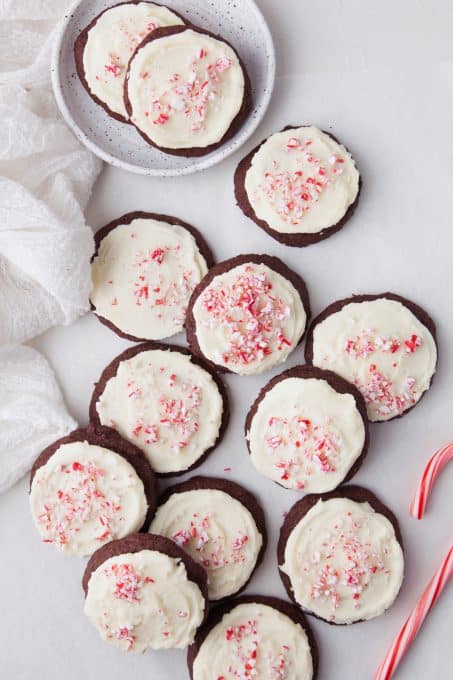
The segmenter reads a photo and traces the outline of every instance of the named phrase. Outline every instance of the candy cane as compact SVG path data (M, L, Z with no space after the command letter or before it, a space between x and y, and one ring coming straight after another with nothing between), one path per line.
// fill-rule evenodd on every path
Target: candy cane
M400 662L416 636L425 618L438 599L443 589L453 574L453 544L445 559L429 583L415 607L405 623L375 675L375 680L390 680Z
M410 514L418 519L422 518L424 514L427 502L432 491L433 486L438 476L449 460L453 460L453 442L438 450L428 462L425 469L410 508Z

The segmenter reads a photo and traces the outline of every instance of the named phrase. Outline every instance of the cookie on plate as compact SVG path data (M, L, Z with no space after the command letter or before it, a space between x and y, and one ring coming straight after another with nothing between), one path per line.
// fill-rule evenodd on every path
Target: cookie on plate
M355 474L362 463L368 449L369 439L366 406L362 396L354 386L330 371L325 371L309 366L296 366L273 378L261 391L248 413L245 426L246 438L251 460L257 471L288 489L295 489L312 493L320 493L332 490Z
M357 205L361 186L361 180L353 158L347 150L332 134L312 126L290 127L272 135L249 153L239 164L235 174L235 193L237 202L243 213L279 242L292 246L306 246L322 240L341 229L352 215Z
M301 610L289 603L273 597L257 595L237 598L215 608L210 614L188 651L188 664L191 680L207 680L231 677L238 678L276 679L283 678L290 680L313 680L317 677L319 656L317 646L310 628Z
M193 26L175 26L158 29L145 38L133 54L129 63L124 90L124 102L131 121L146 141L167 153L184 156L199 156L209 153L232 137L242 125L251 110L252 103L250 82L244 66L234 49L220 37Z
M187 306L192 292L213 263L211 251L201 235L195 228L174 217L146 212L131 212L113 221L98 231L95 236L96 248L92 263L92 289L90 298L93 309L100 320L122 337L135 341L142 340L159 340L183 331Z
M206 573L184 551L167 538L150 534L135 534L126 538L110 542L93 554L87 565L82 582L85 593L85 604L84 611L105 641L124 651L144 652L148 649L182 649L192 643L197 630L204 620L207 607Z
M121 438L113 429L91 426L87 429L79 429L58 440L44 450L36 460L31 471L29 502L33 520L43 540L68 554L82 556L89 555L107 542L148 528L156 503L156 489L154 473L149 463L141 451Z
M165 7L155 3L141 0L132 0L114 5L101 12L80 34L75 42L74 53L77 73L83 85L92 99L114 118L123 122L128 122L128 116L124 102L124 85L129 59L139 44L158 27L180 25L184 23L179 15Z
M392 512L365 488L351 485L326 494L308 495L293 506L287 515L281 529L278 547L278 563L281 577L289 597L306 612L333 624L350 624L376 617L384 613L396 599L402 583L404 571L404 559L401 534L397 520Z
M187 338L193 352L203 357L213 366L220 370L246 375L261 373L284 361L302 339L310 313L309 297L304 280L295 272L290 269L278 258L266 255L246 254L224 261L214 266L195 289L189 303L186 321Z
M416 405L431 384L436 370L437 358L436 331L434 322L422 308L407 299L392 293L383 293L376 295L357 295L331 304L314 320L307 335L305 357L307 362L323 369L330 369L356 385L364 397L367 404L368 416L370 421L386 421L402 415Z
M143 451L158 476L165 476L182 474L200 465L215 446L220 442L227 425L229 414L228 401L224 385L212 370L185 348L158 343L144 343L125 350L106 367L95 387L90 404L90 418L92 422L111 427Z
M242 591L246 586L264 555L267 539L264 513L260 504L254 495L241 486L228 480L209 477L193 477L185 482L167 489L158 503L158 509L149 530L153 533L163 535L173 540L207 571L209 600L219 600Z

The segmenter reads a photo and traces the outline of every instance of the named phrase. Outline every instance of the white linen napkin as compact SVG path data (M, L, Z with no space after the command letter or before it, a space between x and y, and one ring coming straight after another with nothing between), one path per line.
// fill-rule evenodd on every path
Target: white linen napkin
M91 285L90 260L93 249L93 233L85 222L83 212L102 163L81 146L59 115L52 91L50 77L50 55L55 25L71 3L66 0L0 0L0 345L9 345L0 349L0 493L20 478L43 448L76 427L76 423L67 411L53 373L47 362L36 350L11 344L24 342L58 324L70 324L89 309L88 297Z
M60 1L13 0L0 2L0 63L4 70L0 74L0 344L25 341L57 324L70 324L88 309L88 296L90 289L90 257L93 251L92 231L85 223L83 212L96 177L101 167L101 162L81 146L59 115L50 84L50 51L53 38L52 29L69 3Z
M62 396L54 375L48 363L40 353L29 347L16 345L0 348L0 493L8 488L24 475L40 452L57 439L65 435L77 427L77 422L67 413Z

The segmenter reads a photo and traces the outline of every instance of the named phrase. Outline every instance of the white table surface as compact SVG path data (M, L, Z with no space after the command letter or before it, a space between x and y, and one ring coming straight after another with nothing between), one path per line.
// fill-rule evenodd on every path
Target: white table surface
M132 209L175 214L201 228L219 260L243 252L265 252L278 255L307 279L315 314L334 299L355 293L391 290L408 296L427 308L438 323L441 353L438 375L431 391L411 414L397 421L372 427L372 443L368 458L354 481L370 487L398 514L405 541L408 574L394 608L377 620L342 628L312 621L321 652L320 680L368 680L415 601L452 542L452 502L453 466L448 467L438 482L426 517L421 523L408 517L409 501L428 456L453 436L452 399L453 358L448 338L453 337L451 258L453 219L453 118L452 3L426 0L285 0L260 0L275 39L278 60L276 89L269 113L248 146L218 167L192 177L161 180L134 176L106 167L95 187L86 217L95 228ZM2 592L0 624L0 676L6 680L86 680L148 678L180 680L186 677L185 656L182 652L149 653L143 656L124 655L103 643L84 616L80 579L84 565L81 561L60 556L38 541L27 507L27 479L0 497L0 581ZM333 238L306 249L291 249L277 244L243 216L233 201L232 174L241 155L269 133L286 125L310 122L331 130L350 147L356 157L364 182L360 205L350 225ZM261 385L272 375L227 379L232 403L232 421L223 443L199 472L222 475L225 465L232 468L229 478L245 484L262 498L271 532L266 560L253 579L248 592L285 596L276 569L276 541L283 514L299 497L258 476L248 461L242 430L245 413ZM128 345L89 314L71 327L54 329L32 343L50 359L61 383L69 409L84 426L92 385L107 362ZM397 674L399 680L446 680L453 677L453 588L450 584ZM286 368L304 360L300 347L289 359Z

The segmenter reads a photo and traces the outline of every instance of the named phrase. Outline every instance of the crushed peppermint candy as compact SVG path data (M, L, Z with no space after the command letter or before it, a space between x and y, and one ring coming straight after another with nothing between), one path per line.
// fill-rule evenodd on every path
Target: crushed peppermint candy
M162 92L157 90L149 79L145 91L145 97L149 102L149 107L145 114L151 122L153 126L166 124L176 116L183 115L189 122L192 133L196 134L205 129L205 124L213 103L220 97L224 73L229 71L233 65L233 61L226 57L220 57L214 61L210 61L208 51L202 47L192 58L189 65L189 76L176 72L169 77Z
M415 378L408 376L405 381L405 389L397 391L391 377L382 369L378 368L377 362L380 354L392 356L391 370L396 369L422 346L422 339L416 334L401 338L379 335L374 329L364 329L360 334L347 340L344 349L345 353L355 360L366 360L370 358L372 362L368 367L368 378L364 380L355 377L354 382L364 397L367 404L371 404L378 415L385 417L401 414L417 402L417 384Z
M116 599L125 600L129 602L140 602L142 598L142 589L144 585L155 583L155 579L151 577L142 574L131 563L114 563L104 569L104 574L112 580L112 591L113 595Z
M340 433L328 422L318 423L298 413L292 416L286 417L273 416L269 418L265 428L261 434L268 454L272 460L280 480L297 489L305 489L307 478L315 474L335 472L337 463L342 451L343 443Z
M331 612L330 620L335 620L335 612L343 602L352 600L354 609L360 610L362 593L370 586L376 574L389 574L386 557L388 553L386 546L378 547L373 545L371 541L361 540L359 536L361 529L367 530L368 517L355 517L349 510L335 518L330 525L325 527L319 547L310 554L305 552L298 557L299 565L302 571L312 581L310 599L314 601L318 600L328 604Z
M192 517L187 524L170 536L174 542L184 549L199 563L209 570L216 570L229 565L242 564L248 559L244 553L244 547L250 538L240 530L230 539L219 531L218 524L213 513L201 516L197 513L193 513Z
M261 635L259 627L259 621L254 619L246 619L242 622L225 629L225 641L228 647L229 654L224 674L217 676L216 680L226 680L227 677L239 680L251 680L258 677L257 664L259 660L262 665L263 661L267 670L266 677L270 680L288 680L290 671L289 664L290 648L288 644L281 645L276 652L270 652L266 650L266 646L261 644Z
M282 351L293 345L293 340L285 335L284 326L291 316L290 306L284 299L275 296L272 283L266 272L251 264L245 264L236 274L233 281L226 286L214 280L201 294L201 304L206 316L202 323L209 329L215 329L221 326L226 336L225 346L221 352L221 361L227 365L245 365L263 360L266 356Z
M104 491L102 482L106 473L104 469L90 461L82 463L76 460L69 464L60 465L61 480L58 487L55 491L49 489L49 493L37 517L38 522L42 529L45 543L53 543L64 551L72 539L76 538L82 527L88 527L92 535L91 539L103 544L115 537L115 528L120 521L122 508L117 497L113 498L108 498ZM46 483L46 480L37 480L37 483Z
M151 445L164 441L168 449L177 454L188 447L199 430L199 424L201 400L201 389L198 385L189 383L184 377L175 373L172 368L163 366L156 368L150 365L148 370L145 374L143 385L140 380L140 375L131 374L127 384L129 400L137 400L137 404L133 411L137 415L131 427L131 434L139 443ZM149 385L149 380L154 381L152 377L154 373L162 378L167 388L160 394L152 393L152 402L148 403Z
M286 169L275 159L269 162L261 182L256 188L255 193L257 199L264 197L275 212L284 222L296 226L300 224L304 216L317 202L323 193L343 172L344 157L332 156L327 164L313 154L310 148L313 140L300 138L295 135L287 140L283 148L288 154L293 166L291 170Z
M413 354L422 344L422 340L418 335L414 334L407 338L388 337L377 334L373 329L364 329L360 334L347 340L345 348L345 352L355 359L365 359L375 353L398 354L398 358Z
M157 319L163 318L163 314L169 311L172 315L175 326L182 326L185 319L188 301L199 280L198 273L184 265L181 245L169 246L162 244L162 246L147 250L141 250L136 253L132 266L132 272L131 283L136 306L153 312ZM125 298L125 305L131 304Z

